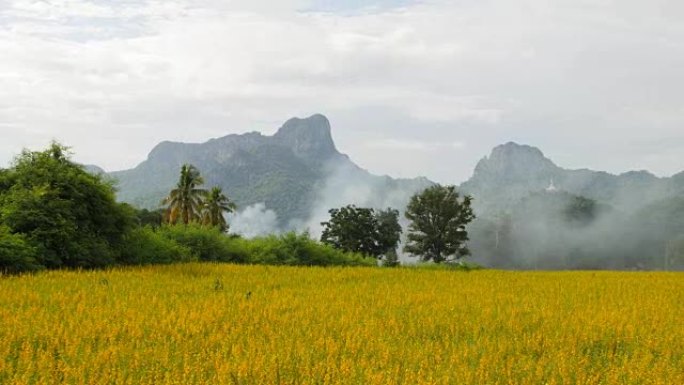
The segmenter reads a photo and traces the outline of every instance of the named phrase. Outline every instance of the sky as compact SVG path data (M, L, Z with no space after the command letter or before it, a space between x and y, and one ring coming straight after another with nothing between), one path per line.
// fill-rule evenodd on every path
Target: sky
M402 177L426 176L441 183L460 183L470 176L476 163L496 145L511 141L537 146L560 166L621 172L645 169L663 177L684 171L684 2L677 0L365 0L0 0L0 167L7 166L22 148L43 149L53 138L71 147L78 162L98 165L109 171L131 168L144 160L151 149L162 140L199 142L233 133L257 131L272 135L286 119L321 113L330 118L337 147L370 172Z

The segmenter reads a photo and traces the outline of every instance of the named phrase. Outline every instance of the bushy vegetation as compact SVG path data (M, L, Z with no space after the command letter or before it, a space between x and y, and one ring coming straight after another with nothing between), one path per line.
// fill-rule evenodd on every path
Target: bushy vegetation
M5 232L18 236L5 239L14 238L15 250L24 240L28 248L16 253L14 266L41 266L47 268L90 268L107 266L116 263L118 255L124 236L133 226L132 213L129 207L116 202L113 187L99 176L86 173L82 167L70 161L67 149L55 143L44 152L24 151L16 160L13 167L0 173L0 224L6 228Z
M399 221L399 211L389 208L385 210L376 210L372 208L357 207L353 205L329 210L330 220L322 223L323 229L320 241L335 248L349 252L360 253L380 259L395 261L396 253L402 231Z
M191 248L165 236L162 232L156 230L151 227L142 227L133 230L126 235L121 252L119 261L121 264L132 265L167 264L178 262L186 262L198 260L195 254Z
M345 252L311 239L308 234L289 233L251 239L223 234L217 228L208 228L193 224L187 225L166 225L156 229L149 227L134 230L126 239L126 247L123 253L122 264L161 264L192 261L301 266L376 266L375 260L362 254Z
M249 262L249 256L245 254L244 247L240 246L241 241L234 238L229 237L218 228L214 227L203 227L197 224L190 224L186 225L180 225L162 226L158 231L159 235L168 240L190 249L195 260L209 262L227 262L242 263Z
M377 264L375 260L360 253L347 252L337 249L332 246L314 241L306 234L288 233L280 236L273 235L248 241L248 246L253 263L263 264L286 265L323 266L329 265L342 266L373 266Z
M290 265L370 265L374 262L357 253L348 253L314 241L306 234L288 234L250 240L225 234L228 227L222 214L236 208L217 188L206 194L198 188L202 181L198 171L186 164L178 186L169 195L166 211L137 210L126 204L116 203L113 183L85 171L83 167L70 161L67 147L54 143L46 150L41 152L24 151L9 169L0 170L0 273L17 273L42 269L79 268L91 269L117 265L141 265L196 261Z
M0 225L0 274L5 273L14 273L37 270L43 268L37 261L37 250L26 241L25 236L18 234L12 234L7 226Z

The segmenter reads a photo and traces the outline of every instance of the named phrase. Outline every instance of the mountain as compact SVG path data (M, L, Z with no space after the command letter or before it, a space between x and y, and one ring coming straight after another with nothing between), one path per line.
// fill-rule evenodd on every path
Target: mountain
M561 168L548 158L537 148L512 142L495 147L491 154L478 163L472 177L460 186L463 191L474 196L478 212L482 214L488 214L500 211L507 211L530 193L548 189L559 190L593 199L602 203L607 203L624 211L631 212L649 204L661 200L684 194L684 173L678 174L670 178L660 178L646 171L633 171L618 175L585 169L573 170Z
M426 178L397 179L372 175L354 164L348 157L337 150L332 138L330 122L322 115L314 115L305 119L294 118L289 120L271 137L255 132L238 135L234 134L196 144L169 142L162 142L151 151L146 160L133 169L108 174L117 181L118 199L145 208L157 208L161 200L176 184L181 166L186 163L194 164L204 176L206 186L220 186L242 208L261 203L277 214L279 228L289 228L307 223L314 216L321 216L313 210L326 211L334 204L362 203L379 207L386 203L405 204L411 194L431 184ZM364 186L363 194L358 194L359 186Z
M81 166L89 173L98 175L100 174L105 175L106 173L106 171L98 166L94 165L91 165L85 164Z
M202 173L208 186L220 186L243 209L260 203L277 214L277 226L281 229L314 227L327 218L327 209L352 203L372 207L392 207L403 209L411 195L434 183L425 178L401 179L373 175L359 167L337 149L332 138L330 122L324 115L314 115L305 119L295 118L288 120L270 137L256 132L229 135L202 143L161 142L151 151L146 160L133 169L108 174L118 181L118 199L145 208L157 208L161 200L176 184L180 167L186 163L194 164ZM508 211L530 194L550 188L593 199L626 212L633 212L652 203L684 194L684 172L669 178L660 178L646 171L633 171L618 175L584 169L570 170L558 166L537 148L511 142L494 148L490 154L478 163L471 178L460 186L462 191L474 196L477 216L487 217ZM101 169L88 165L93 172L101 173Z

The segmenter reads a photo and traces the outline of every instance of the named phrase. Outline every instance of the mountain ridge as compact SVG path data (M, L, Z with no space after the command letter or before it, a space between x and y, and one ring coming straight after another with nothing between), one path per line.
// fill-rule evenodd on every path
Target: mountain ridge
M157 208L161 200L175 184L181 164L192 163L200 169L207 184L221 186L242 208L260 203L277 213L280 228L295 228L324 215L329 208L352 203L378 207L390 205L402 209L413 193L435 183L424 177L402 179L374 175L357 165L346 155L340 152L335 145L329 120L320 113L309 117L288 119L273 135L250 132L214 138L202 143L160 142L149 153L147 159L132 169L108 173L118 181L118 199L145 208ZM563 191L593 199L631 212L650 203L684 193L684 171L669 177L658 177L646 170L629 171L619 174L583 169L566 169L559 166L535 146L509 142L496 147L478 162L471 177L460 185L462 192L474 195L477 214L487 216L508 211L518 202L531 193L544 190L551 184Z
M161 200L176 183L178 171L183 164L190 163L198 167L205 179L207 185L219 185L241 207L262 203L277 214L280 227L287 228L293 223L305 223L311 216L311 207L324 198L317 193L325 188L331 175L341 175L373 187L376 204L385 195L404 190L407 195L433 183L424 178L396 179L386 176L375 176L353 163L348 156L338 151L332 138L330 122L325 116L317 114L306 118L293 118L285 122L274 134L269 136L256 132L228 135L201 143L161 142L152 149L146 160L132 169L109 173L118 183L118 199L145 208L156 208Z
M478 162L472 177L460 186L463 191L477 197L479 212L505 211L521 199L533 192L543 190L553 183L555 188L577 195L584 196L603 203L607 203L627 211L633 211L637 208L684 192L684 172L668 177L659 177L646 170L629 171L617 174L587 169L568 169L558 166L537 147L509 142L493 149L491 154L483 158Z

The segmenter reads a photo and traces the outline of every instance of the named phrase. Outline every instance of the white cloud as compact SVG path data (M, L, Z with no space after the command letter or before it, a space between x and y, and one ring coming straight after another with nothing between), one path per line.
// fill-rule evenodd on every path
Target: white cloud
M684 79L678 75L684 62L683 4L677 1L501 0L473 1L375 2L382 7L363 8L364 1L335 2L332 8L322 1L129 0L113 2L98 0L0 1L0 163L5 163L24 146L42 146L55 137L73 146L80 160L114 169L135 166L159 140L199 141L229 133L255 130L273 131L286 118L320 112L329 115L341 149L371 171L404 176L411 171L450 183L466 179L477 159L498 143L516 139L538 145L570 166L624 171L639 161L661 175L684 169L671 155L658 156L658 149L645 143L656 136L684 141L682 106ZM412 150L411 165L398 150ZM681 152L683 146L667 149L667 154ZM451 142L464 142L469 146L452 146Z

